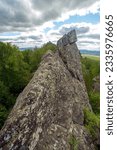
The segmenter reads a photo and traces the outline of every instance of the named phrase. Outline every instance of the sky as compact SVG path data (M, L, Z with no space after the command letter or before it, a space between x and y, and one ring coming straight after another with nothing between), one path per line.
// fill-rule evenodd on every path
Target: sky
M66 33L73 29L76 29L78 39L77 44L79 49L82 50L100 50L100 14L100 9L99 0L0 0L0 41L5 42L9 42L13 44L18 46L20 48L34 47L38 47L42 46L46 42L50 41L56 44L57 40L58 40Z

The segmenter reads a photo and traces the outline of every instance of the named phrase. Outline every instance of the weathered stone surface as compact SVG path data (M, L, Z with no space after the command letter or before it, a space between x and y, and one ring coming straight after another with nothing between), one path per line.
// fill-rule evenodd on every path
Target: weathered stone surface
M77 31L73 30L71 31L67 34L65 34L59 41L58 39L57 45L60 49L61 46L66 46L66 45L75 43L77 41L77 37L76 32Z
M77 31L73 30L69 32L68 35L68 39L70 44L72 44L76 42L77 41L77 37L76 32Z
M68 38L69 37L65 34L62 39L63 46L65 46L69 44Z
M89 107L91 110L90 106L82 74L79 51L76 46L74 38L69 39L73 42L66 44L62 43L62 38L58 43L58 49L56 53L53 53L50 51L44 56L40 66L35 73L32 79L23 91L17 98L16 103L0 133L0 146L1 150L72 150L70 143L70 138L73 134L79 142L78 148L81 150L93 150L95 149L89 134L84 127L84 115L83 111L84 107Z

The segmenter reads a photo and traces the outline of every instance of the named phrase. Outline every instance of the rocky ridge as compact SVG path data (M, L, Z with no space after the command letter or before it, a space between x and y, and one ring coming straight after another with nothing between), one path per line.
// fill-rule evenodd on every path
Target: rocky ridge
M54 54L50 51L44 56L40 65L33 77L29 83L18 97L16 103L4 125L0 133L0 150L95 150L95 146L92 141L92 137L91 136L84 126L84 115L83 111L85 107L89 108L91 110L86 89L83 78L81 66L80 57L79 51L76 44L77 38L75 30L74 30L63 36L58 42L57 45L58 49Z

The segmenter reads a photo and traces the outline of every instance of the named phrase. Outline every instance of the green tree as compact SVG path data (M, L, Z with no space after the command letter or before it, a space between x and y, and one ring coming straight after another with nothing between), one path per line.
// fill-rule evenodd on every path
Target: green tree
M16 46L12 45L9 43L4 43L0 42L0 128L1 128L8 114L12 108L14 104L16 99L19 94L27 84L30 80L33 74L33 73L37 68L38 67L42 57L49 49L53 51L55 51L56 47L55 45L50 42L49 41L46 45L45 43L41 48L36 48L33 50L28 50L20 51Z
M10 92L16 95L23 90L24 86L28 83L29 79L29 68L28 64L23 61L23 55L18 49L16 46L12 46L11 44L7 43L0 43L0 78L2 82L3 80L4 85L7 87L9 87Z
M8 115L8 112L6 108L4 108L6 107L0 104L0 129L1 129Z

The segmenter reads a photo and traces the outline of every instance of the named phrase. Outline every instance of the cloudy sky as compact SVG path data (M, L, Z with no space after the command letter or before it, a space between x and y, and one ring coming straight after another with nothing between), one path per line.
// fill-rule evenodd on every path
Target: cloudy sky
M62 35L66 33L70 30L75 28L77 32L78 40L77 44L80 50L99 50L99 28L100 30L99 23L100 18L99 13L99 0L0 0L0 41L5 42L11 42L11 43L16 45L21 48L38 46L39 47L45 43L49 41L56 43L56 42Z

